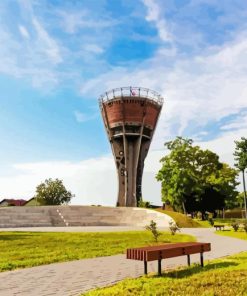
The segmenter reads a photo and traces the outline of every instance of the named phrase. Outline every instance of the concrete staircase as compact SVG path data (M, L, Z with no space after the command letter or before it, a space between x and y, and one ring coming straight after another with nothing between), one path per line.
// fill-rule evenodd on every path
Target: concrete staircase
M11 227L31 227L54 226L60 227L69 226L140 226L142 227L149 224L152 219L156 222L158 227L168 227L171 220L173 221L171 217L153 210L141 208L110 207L79 206L32 206L28 207L12 207L0 208L0 227L4 228Z
M0 227L2 228L13 227L28 227L32 226L33 227L52 226L52 222L49 207L7 207L5 208L0 208Z

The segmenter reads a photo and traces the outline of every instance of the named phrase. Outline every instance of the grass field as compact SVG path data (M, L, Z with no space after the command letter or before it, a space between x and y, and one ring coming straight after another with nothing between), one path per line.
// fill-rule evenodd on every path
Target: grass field
M228 230L224 231L217 231L214 233L224 236L228 236L240 239L247 240L247 233L244 231L239 231L235 232L234 230Z
M106 295L115 296L151 296L155 295L174 296L189 296L193 295L198 296L247 296L247 251L238 255L224 258L224 259L212 261L203 268L202 268L197 265L192 266L189 268L179 269L171 272L165 273L161 278L154 275L144 276L137 279L131 279L125 280L109 288L99 289L83 294L89 296L102 296Z
M13 270L11 269L22 268L58 262L112 255L117 254L124 253L126 249L131 247L155 244L149 231L131 231L133 232L83 233L60 233L38 232L0 232L0 271ZM196 241L193 236L177 234L174 236L167 232L163 232L159 239L159 243L184 241Z
M189 217L181 213L170 211L163 210L157 209L157 211L168 215L172 218L173 218L177 225L182 228L192 228L205 227L209 227L209 225L208 221L196 221ZM205 223L200 223L202 222L207 222Z

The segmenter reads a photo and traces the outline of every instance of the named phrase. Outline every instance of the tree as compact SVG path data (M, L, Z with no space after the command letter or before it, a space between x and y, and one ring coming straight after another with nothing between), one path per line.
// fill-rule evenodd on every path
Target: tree
M62 180L57 179L53 180L50 178L51 179L47 179L36 187L36 195L34 196L41 204L46 205L58 205L65 204L69 203L71 199L74 195L69 191L67 190L63 184Z
M237 202L238 190L237 192L236 187L240 184L237 180L238 175L238 171L236 169L232 168L227 164L226 163L222 163L222 168L215 173L214 173L209 177L208 181L212 189L217 192L218 195L223 197L223 206L221 207L217 207L217 209L223 208L224 207L228 208L232 208L232 205Z
M157 180L162 182L162 199L170 201L173 206L178 209L182 207L184 212L186 212L185 203L186 197L196 196L200 196L203 192L206 180L211 174L222 166L217 155L209 150L202 151L199 146L192 146L193 142L191 139L185 139L181 137L178 137L173 141L168 142L164 144L170 150L170 154L161 159L162 167L156 176Z
M188 212L201 211L204 219L206 211L214 211L223 207L226 201L236 198L237 193L235 189L237 183L236 179L237 175L237 171L231 168L226 164L221 163L217 154L209 150L203 150L198 146L193 146L193 141L190 139L185 139L181 137L178 137L173 141L165 143L165 146L170 150L170 154L161 159L162 167L156 176L157 180L162 182L162 201L169 201L175 209L179 210L183 209L184 213Z
M247 168L247 138L243 137L242 136L240 141L235 141L235 143L236 145L234 154L236 163L235 162L235 166L240 170L238 171L242 172L243 184L244 200L245 212L245 216L247 220L247 201L245 179L245 171Z
M244 207L245 197L245 193L243 192L239 192L237 197L236 204L235 206L238 207L242 208Z

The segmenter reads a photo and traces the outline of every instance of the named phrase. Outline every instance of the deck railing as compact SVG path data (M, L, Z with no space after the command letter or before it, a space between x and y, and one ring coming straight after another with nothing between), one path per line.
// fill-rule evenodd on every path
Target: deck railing
M146 98L152 100L162 106L163 104L163 97L155 91L151 90L147 88L139 87L134 87L128 86L130 87L125 87L117 88L113 89L102 94L99 99L99 103L101 104L110 100L112 100L116 98L121 98L128 97L139 98L137 97Z

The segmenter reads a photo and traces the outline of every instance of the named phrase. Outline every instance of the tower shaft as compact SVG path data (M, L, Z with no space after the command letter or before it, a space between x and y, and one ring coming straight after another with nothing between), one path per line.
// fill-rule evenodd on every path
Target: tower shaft
M101 111L104 123L112 149L118 174L119 188L117 206L128 206L132 207L137 206L139 201L142 197L142 191L141 187L144 164L144 161L148 152L151 141L162 105L162 101L157 101L144 95L143 90L150 92L146 89L136 88L122 88L116 89L111 92L106 93L107 99L101 99L100 103ZM133 89L135 90L133 95ZM109 97L111 93L112 97Z

